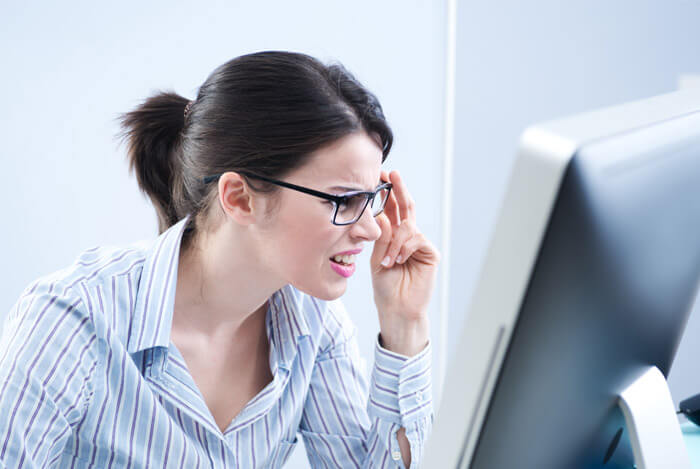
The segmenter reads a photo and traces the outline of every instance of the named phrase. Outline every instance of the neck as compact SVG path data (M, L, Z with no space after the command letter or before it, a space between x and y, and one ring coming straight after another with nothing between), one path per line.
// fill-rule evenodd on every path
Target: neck
M235 337L258 337L253 331L264 325L267 301L275 291L285 284L272 276L264 264L260 262L254 243L250 243L243 229L224 223L217 231L195 237L189 245L180 251L173 323L173 328L212 341L218 338L226 342Z

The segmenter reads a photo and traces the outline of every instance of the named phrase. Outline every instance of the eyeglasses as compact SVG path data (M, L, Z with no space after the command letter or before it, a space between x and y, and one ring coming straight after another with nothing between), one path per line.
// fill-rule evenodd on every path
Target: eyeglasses
M392 188L392 184L388 182L384 182L374 191L353 191L338 195L329 194L289 183L261 176L239 171L239 173L254 179L262 180L276 185L294 190L318 197L329 201L335 207L330 221L335 225L343 226L356 223L360 218L368 205L371 206L372 213L375 217L382 213L390 194ZM205 185L219 178L223 173L202 178Z

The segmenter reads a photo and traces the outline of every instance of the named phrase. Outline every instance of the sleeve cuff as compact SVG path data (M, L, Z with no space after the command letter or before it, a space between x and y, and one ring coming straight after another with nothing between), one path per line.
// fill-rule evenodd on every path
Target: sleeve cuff
M432 357L430 340L422 351L413 357L408 357L395 353L383 348L380 344L378 333L375 345L375 361L370 389L368 411L372 415L406 427L410 422L432 415L432 390L431 369Z

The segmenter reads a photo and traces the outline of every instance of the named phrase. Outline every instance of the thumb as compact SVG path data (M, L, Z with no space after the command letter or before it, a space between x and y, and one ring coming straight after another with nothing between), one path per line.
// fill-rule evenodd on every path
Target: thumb
M380 265L388 250L392 237L392 229L390 221L385 213L382 213L375 218L381 230L381 236L375 241L372 254L370 259L370 263L373 271L380 268Z

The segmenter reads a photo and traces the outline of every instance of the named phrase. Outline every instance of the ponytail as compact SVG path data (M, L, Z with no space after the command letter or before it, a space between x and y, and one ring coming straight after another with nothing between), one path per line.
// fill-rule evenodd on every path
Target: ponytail
M189 101L183 97L173 92L161 92L150 97L135 109L120 116L119 119L122 130L119 136L127 145L127 156L129 163L129 170L135 172L139 187L151 200L156 210L158 218L159 233L163 232L186 215L178 210L180 203L174 199L174 190L177 185L181 185L180 165L181 137L185 122L185 109Z

